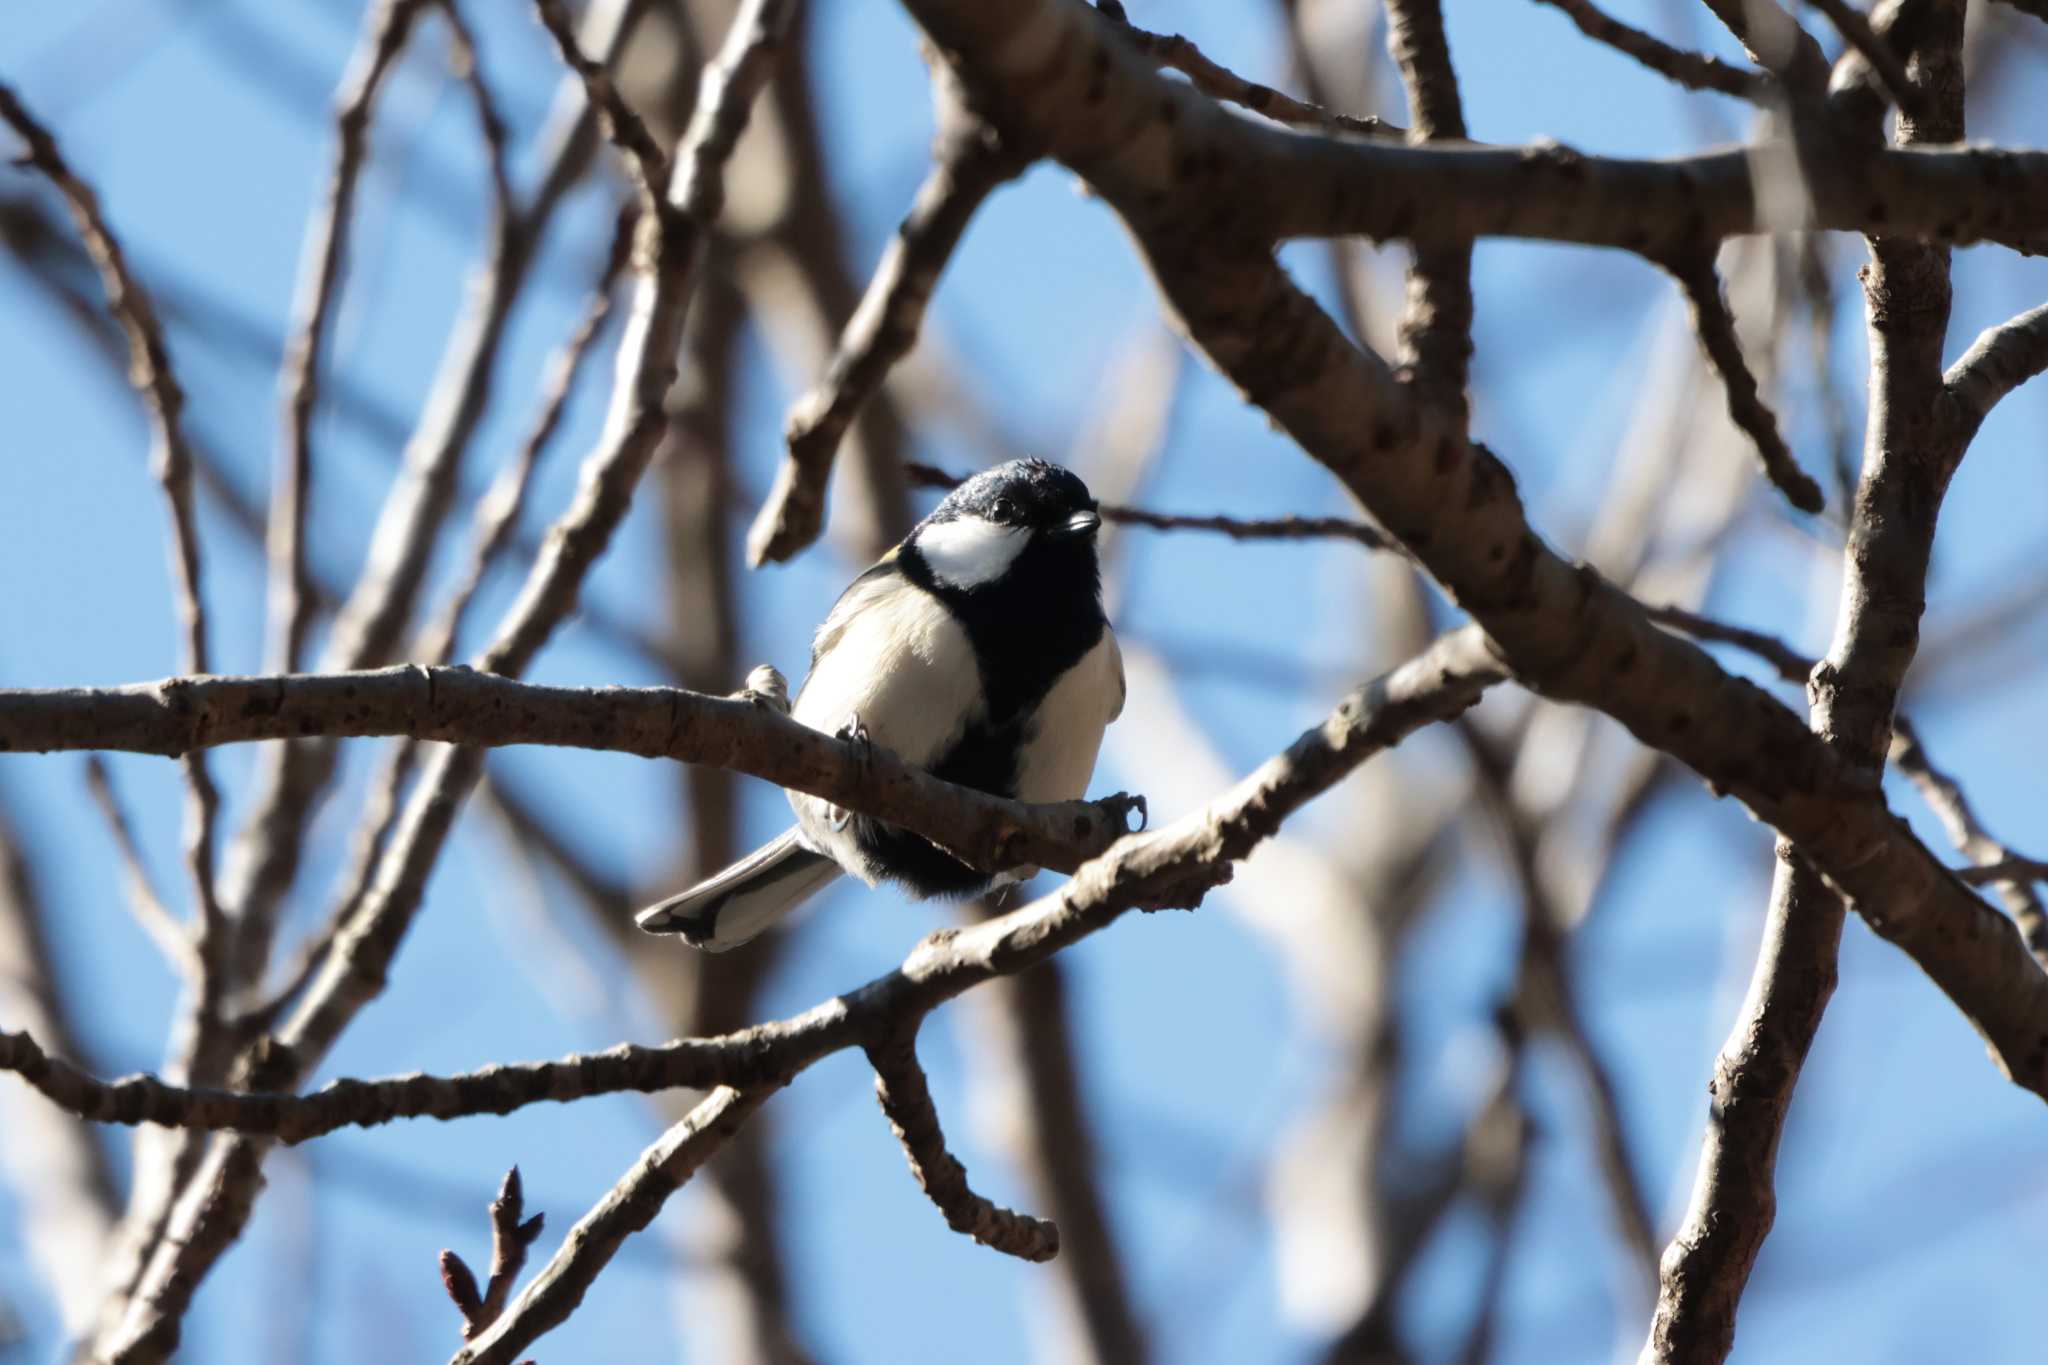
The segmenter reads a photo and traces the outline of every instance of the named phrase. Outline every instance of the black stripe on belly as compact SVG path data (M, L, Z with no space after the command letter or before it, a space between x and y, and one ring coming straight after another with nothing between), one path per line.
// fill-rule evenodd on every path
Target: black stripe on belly
M1055 683L1095 647L1105 630L1093 541L1067 542L1039 536L998 582L965 591L938 585L912 542L897 560L907 579L942 599L968 636L981 670L987 718L971 726L930 770L945 780L1007 798L1015 796L1024 728ZM904 885L917 896L968 896L985 888L991 880L919 836L858 815L851 830L856 843L876 874Z

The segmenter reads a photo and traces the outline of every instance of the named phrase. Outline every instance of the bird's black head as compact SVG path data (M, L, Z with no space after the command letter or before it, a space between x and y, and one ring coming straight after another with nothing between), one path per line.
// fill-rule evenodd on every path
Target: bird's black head
M914 531L909 541L938 589L970 593L988 589L1016 575L1025 576L1043 590L1057 592L1084 585L1091 600L1096 590L1095 533L1100 524L1096 503L1083 482L1070 471L1039 459L1017 459L991 469L956 487Z
M932 523L975 516L1002 527L1044 531L1092 532L1095 524L1086 520L1095 514L1097 504L1080 478L1068 470L1043 460L1027 458L1010 461L970 478L951 491L928 518Z

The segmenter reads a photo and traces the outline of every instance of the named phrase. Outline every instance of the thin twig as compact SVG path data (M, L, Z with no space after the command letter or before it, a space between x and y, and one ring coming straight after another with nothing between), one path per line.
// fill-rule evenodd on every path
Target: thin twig
M2030 883L2048 879L2048 865L2022 856L1992 836L1979 819L1956 779L1934 766L1913 725L1902 716L1894 721L1890 758L1913 783L1961 853L1977 866L1958 870L1957 875L1968 884L1991 884L2018 924L2031 952L2048 969L2048 911Z
M463 1340L472 1341L499 1318L533 1243L544 1228L544 1214L524 1219L523 1187L517 1166L511 1167L489 1208L492 1230L492 1256L486 1288L479 1292L474 1274L460 1256L451 1249L441 1250L438 1260L443 1284L464 1320Z
M451 660L466 612L488 573L512 541L540 458L557 432L571 396L614 307L614 294L632 245L638 212L630 203L620 208L610 248L581 318L551 358L540 384L541 406L514 459L501 470L475 508L469 555L441 612L416 638L411 657L427 663Z
M1818 484L1802 471L1780 433L1776 416L1760 397L1757 382L1743 357L1736 337L1734 317L1722 292L1721 281L1710 254L1700 253L1666 263L1666 268L1680 284L1689 304L1694 329L1708 358L1726 390L1730 418L1750 438L1767 478L1801 511L1818 514L1824 507L1824 497Z
M1758 63L1793 90L1817 93L1825 88L1832 70L1818 42L1775 0L1704 0L1706 7L1716 15Z
M1844 0L1807 0L1827 17L1847 44L1867 62L1880 78L1889 97L1900 110L1910 116L1921 111L1922 103L1905 65L1888 44L1873 31L1867 16Z
M793 404L785 423L786 458L748 536L748 557L753 566L785 561L814 541L823 523L826 488L839 445L863 408L881 389L892 369L915 345L930 298L973 214L992 191L1019 173L1029 161L968 108L955 80L942 70L933 80L938 129L934 139L933 164L839 339L823 380Z
M538 460L556 431L580 373L611 310L613 291L632 242L635 211L629 206L621 210L611 249L583 318L553 360L543 386L542 407L514 462L503 470L477 505L469 559L440 614L423 630L413 646L413 657L439 663L451 659L465 615L489 570L511 543ZM245 1029L265 1029L302 993L325 960L333 939L368 894L380 857L403 808L401 797L418 763L418 742L408 737L397 744L371 788L351 841L349 861L339 884L345 888L321 927L308 936L283 984L262 1003L249 1006L236 1020Z
M2048 370L2048 304L2043 304L1982 332L1967 351L1945 373L1943 387L1957 440L1967 441L1998 402L2022 384Z
M516 217L495 214L483 263L471 275L464 308L450 331L417 428L406 441L400 467L371 535L361 574L340 603L321 659L322 668L352 668L387 661L396 650L426 580L431 552L460 487L460 463L487 407L513 304L520 296L554 210L589 160L594 120L574 73L564 73L564 117L555 120L538 187ZM248 821L237 836L227 882L243 928L236 948L238 980L253 983L267 968L278 906L298 874L307 819L335 772L332 747L315 743L278 746L262 757ZM593 10L606 60L614 59L645 6L643 0L625 0ZM494 187L499 167L485 134ZM483 118L488 96L473 100Z
M335 150L323 201L310 219L279 381L284 409L268 529L270 639L266 657L271 671L286 673L298 670L313 609L306 559L306 526L314 467L311 429L318 404L323 356L336 308L359 174L367 159L371 109L386 77L394 67L427 0L383 0L370 13L337 97Z
M723 198L723 171L747 122L754 96L766 82L789 26L794 0L749 0L737 14L723 50L704 72L699 107L679 148L678 167L667 191L645 181L652 167L644 157L628 156L629 171L640 182L643 211L635 245L636 296L616 367L611 412L585 463L576 497L553 527L520 595L476 663L488 673L520 673L572 610L586 574L611 542L665 427L664 402L672 386L697 264ZM352 917L309 988L281 1029L252 1046L251 1080L280 1089L299 1085L362 1008L379 996L459 809L482 771L482 750L452 749L437 753L421 777L367 900ZM175 1348L192 1291L245 1225L267 1145L243 1139L213 1144L195 1175L201 1197L180 1201L149 1271L130 1297L132 1310L96 1347L113 1356L132 1349L162 1356Z
M1526 1031L1540 1028L1554 1035L1581 1070L1588 1091L1593 1150L1623 1240L1636 1259L1646 1285L1654 1285L1657 1265L1657 1241L1649 1197L1634 1172L1616 1077L1596 1046L1587 1023L1567 940L1570 916L1552 893L1539 868L1541 824L1514 800L1509 756L1466 718L1453 725L1478 771L1481 796L1498 829L1522 901L1523 938L1516 990L1523 1026L1513 1031L1517 1051Z
M491 213L501 224L510 221L519 211L509 172L509 137L506 123L495 97L483 75L476 39L456 0L435 0L451 32L451 65L468 92L484 150L491 191Z
M913 1030L867 1048L867 1055L876 1073L876 1095L883 1113L904 1150L914 1179L943 1215L951 1229L997 1251L1029 1261L1047 1261L1059 1254L1059 1231L1053 1223L1001 1207L970 1189L965 1168L947 1147L927 1078L916 1056Z
M1269 540L1338 539L1351 541L1372 550L1399 551L1394 542L1377 528L1358 520L1330 517L1240 518L1216 515L1165 514L1120 504L1105 504L1098 510L1105 521L1157 530L1192 530L1216 532L1237 540ZM930 465L911 461L904 470L914 486L945 489L956 488L963 479Z
M1688 89L1719 93L1761 104L1768 103L1776 96L1777 84L1769 75L1729 64L1716 57L1678 48L1608 15L1589 0L1535 0L1560 10L1589 38L1606 45Z
M1406 301L1399 325L1399 362L1427 403L1461 426L1469 422L1468 381L1473 348L1472 246L1467 241L1418 244L1407 272ZM1412 116L1411 143L1465 140L1467 128L1439 0L1387 0L1389 51L1399 69Z
M1977 885L2013 881L2048 881L2048 861L2024 857L2006 857L1994 862L1957 869L1957 876L1966 883Z
M570 1232L558 1252L494 1324L452 1357L450 1365L510 1365L531 1342L567 1319L626 1239L649 1225L668 1200L726 1142L773 1091L772 1085L744 1093L728 1088L717 1088L644 1152L626 1174Z
M209 672L207 624L202 588L201 549L192 498L192 461L182 422L184 400L153 305L130 270L124 252L101 214L96 193L67 165L54 140L5 85L0 85L0 116L27 142L27 163L47 177L65 198L105 287L109 306L121 323L130 344L130 380L144 396L152 423L152 471L163 493L169 514L177 610L182 626L182 671L194 676ZM182 765L188 792L184 852L200 919L198 955L202 966L199 1001L202 1018L211 1020L224 1002L227 922L214 883L214 834L221 802L203 755L187 755Z
M1676 605L1645 608L1647 618L1701 640L1738 646L1769 663L1783 680L1803 687L1816 664L1815 660L1770 634L1714 620Z
M1277 123L1332 132L1391 138L1405 138L1405 131L1378 118L1349 116L1296 98L1268 86L1244 79L1207 57L1193 41L1181 35L1150 32L1131 25L1119 16L1106 16L1118 32L1139 51L1159 65L1179 71L1198 90L1212 98L1236 104Z
M200 981L200 967L196 947L186 926L169 909L153 884L138 848L130 822L113 789L109 773L98 754L88 754L85 766L87 788L113 839L127 885L127 901L135 917L177 971L191 984Z
M660 200L669 182L669 158L653 138L642 119L623 98L607 66L583 54L572 23L560 0L534 0L536 12L557 46L563 60L582 82L608 139L623 155L631 178L643 199Z

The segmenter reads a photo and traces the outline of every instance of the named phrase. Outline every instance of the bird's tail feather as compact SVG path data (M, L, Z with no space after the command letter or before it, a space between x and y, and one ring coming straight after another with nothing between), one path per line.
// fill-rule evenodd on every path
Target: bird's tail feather
M690 889L637 913L636 924L650 933L678 933L692 946L717 953L746 943L824 887L841 872L837 862L804 846L794 828L746 857Z

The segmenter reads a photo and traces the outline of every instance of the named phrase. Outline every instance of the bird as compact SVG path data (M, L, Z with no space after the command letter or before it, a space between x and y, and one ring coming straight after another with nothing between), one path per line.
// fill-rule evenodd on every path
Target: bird
M1078 799L1087 791L1106 728L1122 712L1126 690L1121 655L1103 608L1097 547L1100 509L1081 478L1059 465L1031 458L1011 460L958 484L905 538L846 588L814 635L808 676L789 713L801 724L863 744L881 745L939 778L1003 797L1038 803ZM1031 874L1015 871L991 878L914 833L791 790L796 826L713 876L636 914L638 927L717 953L746 943L844 874L869 884L897 883L913 898L970 896Z

